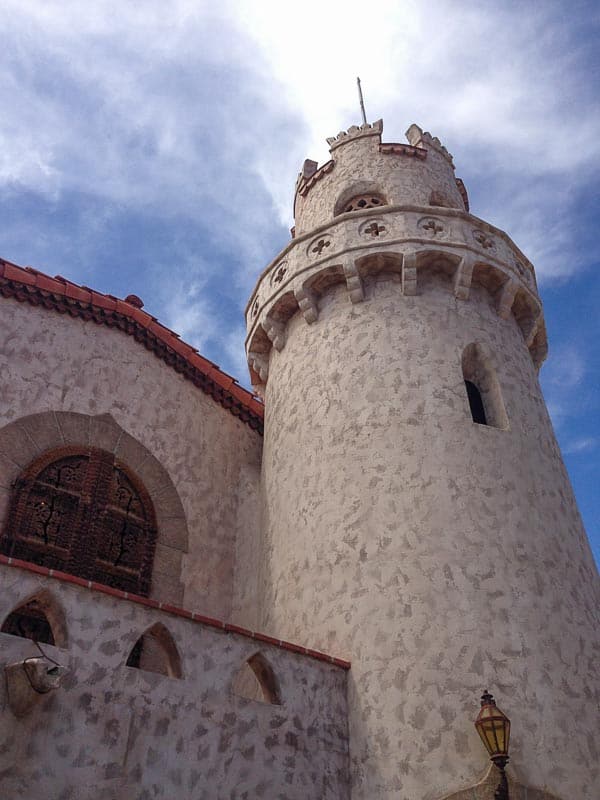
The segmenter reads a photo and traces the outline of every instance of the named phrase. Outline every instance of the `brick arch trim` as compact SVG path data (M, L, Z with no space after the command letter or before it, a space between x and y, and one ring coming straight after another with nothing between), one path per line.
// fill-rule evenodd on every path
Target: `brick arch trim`
M167 471L148 449L118 425L110 414L92 415L58 411L48 411L19 418L0 429L0 526L4 526L10 502L13 484L24 468L47 451L67 447L94 447L113 453L118 460L130 468L142 483L153 505L158 529L150 598L178 605L183 601L183 587L180 581L183 555L188 551L189 534L184 510L176 489Z

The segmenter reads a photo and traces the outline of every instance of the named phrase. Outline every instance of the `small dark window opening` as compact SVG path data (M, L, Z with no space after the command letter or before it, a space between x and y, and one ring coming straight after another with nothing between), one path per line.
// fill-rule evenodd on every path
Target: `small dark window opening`
M475 384L468 380L465 380L465 384L471 413L473 422L484 425L488 425L486 417L484 406L481 394L479 390Z
M136 643L133 647L129 656L126 662L126 666L140 669L141 656L144 642L144 638L143 636L138 639Z
M37 607L35 603L31 602L15 610L7 617L2 626L1 632L12 635L51 645L55 645L55 641L51 626L43 611Z
M260 653L256 653L244 663L233 681L232 689L234 694L245 699L272 704L281 704L281 698L278 680L272 668L264 656Z
M156 623L139 637L131 650L126 662L126 666L160 674L173 678L181 678L183 673L180 656L172 636L162 623Z

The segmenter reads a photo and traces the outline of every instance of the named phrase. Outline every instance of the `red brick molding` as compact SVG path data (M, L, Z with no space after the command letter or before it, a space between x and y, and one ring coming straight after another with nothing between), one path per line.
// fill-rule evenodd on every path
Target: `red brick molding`
M105 294L99 293L58 276L52 278L30 267L22 268L0 258L0 295L35 306L39 306L101 325L117 329L132 337L225 408L252 428L262 434L264 412L262 403L252 394L238 385L235 379L219 369L216 365L204 358L192 347L181 341L176 333L162 325L153 317L142 310L140 299L131 294L126 301Z
M122 429L109 414L93 416L71 412L55 412L49 411L20 418L0 429L0 533L3 529L14 482L26 467L45 453L69 447L84 448L97 448L111 453L134 473L148 494L156 516L157 534L152 576L151 597L161 601L180 602L183 597L183 588L180 582L182 557L188 550L188 528L185 513L177 491L167 471L148 449Z
M449 795L445 795L438 800L494 800L494 794L498 785L499 771L491 764L485 778L477 784ZM544 790L529 787L521 783L510 775L510 767L507 773L509 788L510 800L562 800Z
M24 570L55 580L73 584L94 591L109 595L119 599L157 609L175 616L182 617L227 632L238 634L256 641L266 643L282 649L332 664L345 670L349 670L351 666L350 662L292 643L194 612L150 598L141 597L101 584L45 567L11 558L0 554L0 564L13 568Z

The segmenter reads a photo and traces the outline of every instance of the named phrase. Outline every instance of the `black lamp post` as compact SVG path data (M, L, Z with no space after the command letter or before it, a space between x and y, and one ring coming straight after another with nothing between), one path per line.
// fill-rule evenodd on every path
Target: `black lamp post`
M486 689L481 699L481 709L475 721L475 726L489 754L490 758L500 771L501 775L500 782L495 792L495 800L509 800L508 784L505 771L505 767L509 759L508 754L510 731L510 720L497 706L493 697Z

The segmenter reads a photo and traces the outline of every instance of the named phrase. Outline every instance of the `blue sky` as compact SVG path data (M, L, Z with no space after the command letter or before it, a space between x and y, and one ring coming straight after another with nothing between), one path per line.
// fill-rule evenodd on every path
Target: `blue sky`
M354 76L361 75L369 119L385 118L384 140L399 141L413 121L442 138L468 188L473 212L508 232L536 265L550 339L550 356L542 370L542 385L596 556L600 563L600 502L596 485L600 456L600 321L600 238L598 184L600 169L600 8L597 3L380 0L374 8L358 2L227 0L218 6L208 0L159 2L1 0L0 103L0 256L121 296L140 294L148 310L246 385L243 308L259 272L289 239L293 185L303 159L328 160L325 138L359 121Z

